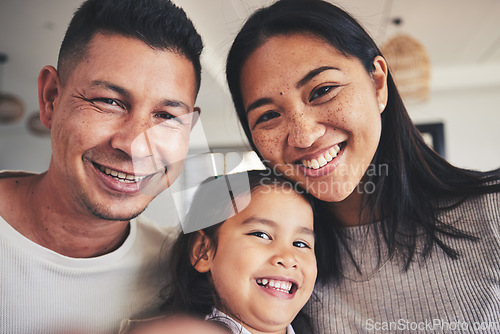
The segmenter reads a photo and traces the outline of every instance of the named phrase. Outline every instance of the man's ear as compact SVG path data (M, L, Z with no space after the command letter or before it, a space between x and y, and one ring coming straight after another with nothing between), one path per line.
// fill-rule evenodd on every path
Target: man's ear
M378 103L380 107L380 113L382 113L385 108L387 104L388 96L387 79L388 73L388 69L387 64L384 58L380 56L375 57L373 64L375 68L371 75L372 75L373 81L376 91L376 95Z
M38 93L40 113L40 117L42 124L46 127L50 129L52 126L52 121L54 110L58 101L59 95L61 91L61 84L59 76L57 70L52 66L45 66L40 72L38 79Z
M196 234L192 249L191 248L190 257L191 263L196 270L201 273L209 272L212 261L214 254L214 246L211 241L202 230L195 232Z
M201 113L201 109L198 107L194 107L193 115L192 126L191 124L191 129L195 126L199 118Z

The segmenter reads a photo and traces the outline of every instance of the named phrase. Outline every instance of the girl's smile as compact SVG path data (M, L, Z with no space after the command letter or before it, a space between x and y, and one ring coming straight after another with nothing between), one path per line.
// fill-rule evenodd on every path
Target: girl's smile
M259 278L255 281L259 286L263 288L263 291L273 296L281 298L289 299L293 298L298 287L297 283L291 279L279 277L274 278L272 277L265 278Z

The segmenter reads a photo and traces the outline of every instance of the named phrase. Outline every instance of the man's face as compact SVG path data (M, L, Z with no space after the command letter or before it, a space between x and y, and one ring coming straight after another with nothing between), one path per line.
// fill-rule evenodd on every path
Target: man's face
M193 65L188 59L178 53L153 49L139 40L116 35L96 34L89 44L87 55L77 65L62 84L53 104L54 108L50 122L53 154L49 170L58 187L63 187L69 194L70 205L76 201L78 208L99 218L113 220L128 220L141 213L157 194L172 184L179 174L188 150L189 133L195 121L193 112L196 93L196 83Z

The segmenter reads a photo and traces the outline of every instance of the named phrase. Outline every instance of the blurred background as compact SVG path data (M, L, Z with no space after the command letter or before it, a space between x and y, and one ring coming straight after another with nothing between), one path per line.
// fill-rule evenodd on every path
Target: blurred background
M500 167L500 19L500 0L329 0L353 14L368 31L387 55L391 54L390 67L401 72L396 78L407 92L407 107L415 123L427 126L428 138L452 164L469 169L487 170ZM72 14L80 4L81 0L0 0L0 54L6 55L0 61L0 170L21 170L39 172L46 170L50 160L50 138L38 124L37 76L43 65L56 65L59 47ZM192 151L222 152L247 150L246 141L237 121L225 80L224 69L226 54L235 35L245 19L256 9L274 2L265 0L172 0L185 9L203 38L205 49L202 59L202 85L197 104L202 110L201 121L195 126ZM165 200L170 194L166 193L152 203L148 211L154 219L161 220L170 209Z

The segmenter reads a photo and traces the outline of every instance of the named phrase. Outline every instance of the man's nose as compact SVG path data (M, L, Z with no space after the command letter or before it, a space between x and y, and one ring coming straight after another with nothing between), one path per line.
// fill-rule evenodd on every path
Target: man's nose
M117 127L116 131L111 138L111 145L113 149L119 150L125 153L133 160L140 160L155 155L154 148L155 137L153 125L147 117L142 116L129 116L122 121Z

